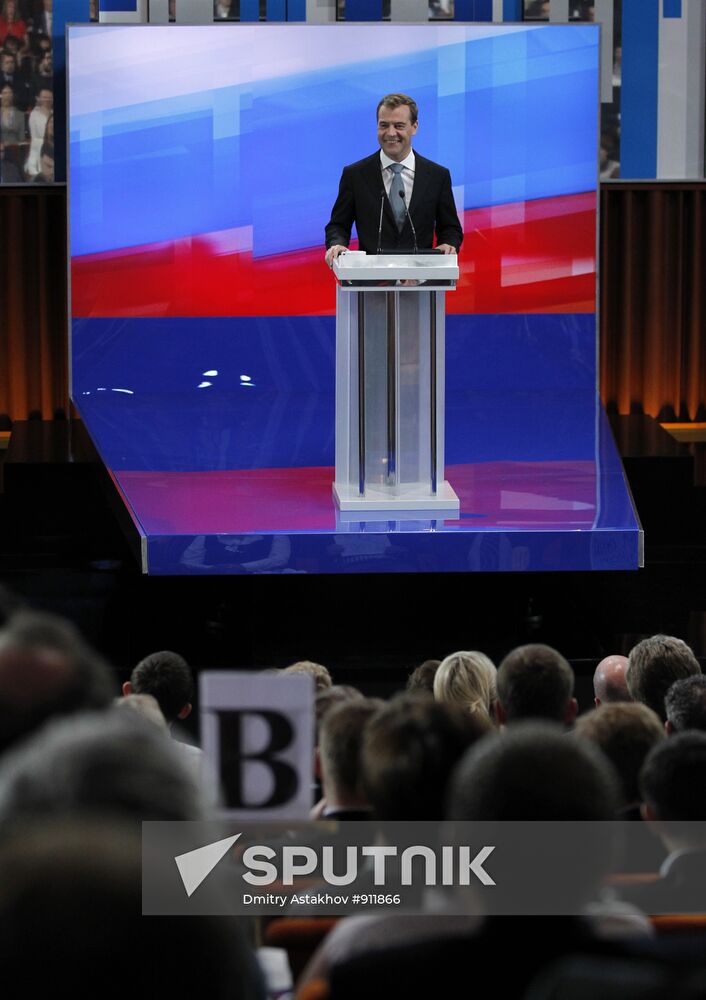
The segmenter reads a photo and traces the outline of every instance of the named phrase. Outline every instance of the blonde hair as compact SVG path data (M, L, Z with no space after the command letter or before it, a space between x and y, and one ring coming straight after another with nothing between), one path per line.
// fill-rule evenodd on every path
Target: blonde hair
M496 667L487 655L478 651L458 651L447 656L440 665L435 675L433 691L436 701L456 704L473 715L478 715L493 721L493 708L496 698Z
M315 692L318 693L332 686L333 681L329 670L324 666L312 661L298 661L293 664L285 668L280 672L284 675L301 674L307 674L313 678L315 686Z

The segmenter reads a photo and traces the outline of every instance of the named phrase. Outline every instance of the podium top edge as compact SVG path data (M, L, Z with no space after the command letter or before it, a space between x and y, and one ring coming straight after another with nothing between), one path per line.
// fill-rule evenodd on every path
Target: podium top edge
M355 255L345 254L333 261L333 273L339 281L362 280L408 280L412 279L429 280L457 280L459 276L458 260L457 255L420 254L416 255Z

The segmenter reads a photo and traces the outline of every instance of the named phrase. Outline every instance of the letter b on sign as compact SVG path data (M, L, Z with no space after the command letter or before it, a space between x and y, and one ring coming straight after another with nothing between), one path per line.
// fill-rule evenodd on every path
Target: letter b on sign
M266 809L284 805L295 796L298 785L298 776L293 766L282 759L281 754L292 746L294 735L293 727L286 716L270 710L250 710L218 712L220 744L221 780L227 809Z
M306 819L311 805L314 691L312 678L301 675L279 677L268 674L217 672L206 672L200 677L201 721L204 751L220 783L227 813L234 817L254 819Z

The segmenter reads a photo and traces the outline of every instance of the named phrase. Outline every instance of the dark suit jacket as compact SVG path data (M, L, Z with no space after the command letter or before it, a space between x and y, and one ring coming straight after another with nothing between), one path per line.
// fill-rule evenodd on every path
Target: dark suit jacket
M414 245L413 233L408 218L399 233L387 195L383 201L384 187L381 171L380 152L343 168L338 196L332 210L331 218L326 228L326 247L349 244L353 223L356 224L360 249L368 253L377 251L381 201L384 205L381 241L381 247L386 250L411 249ZM409 211L417 234L417 245L420 250L432 248L435 232L438 244L445 243L459 248L463 238L463 231L454 205L450 174L447 169L421 156L415 150L415 175Z
M657 880L651 883L621 888L621 896L626 900L636 905L648 914L671 913L706 913L706 850L686 852L671 859L667 872Z

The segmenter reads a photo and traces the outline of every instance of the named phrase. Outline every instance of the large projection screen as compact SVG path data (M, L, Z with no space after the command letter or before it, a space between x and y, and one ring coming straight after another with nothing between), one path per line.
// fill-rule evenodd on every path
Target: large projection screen
M285 469L301 485L303 472L333 466L334 283L323 261L323 234L343 166L376 151L375 108L383 93L411 94L421 109L414 149L450 169L464 234L459 288L447 298L447 463L543 460L594 463L589 489L596 507L596 229L599 33L597 25L251 25L194 26L73 26L69 28L69 103L72 398L146 535L182 536L160 571L177 573L194 535L248 531L336 533L335 510L305 503L271 502L266 526L257 520L263 503L241 496L241 526L227 524L228 499L212 489L208 527L189 528L180 518L206 501L176 494L188 475L252 474ZM160 495L155 475L173 476ZM179 510L168 515L164 502L167 492Z

